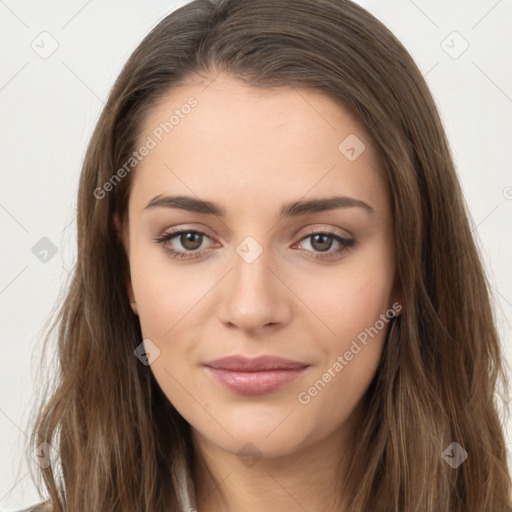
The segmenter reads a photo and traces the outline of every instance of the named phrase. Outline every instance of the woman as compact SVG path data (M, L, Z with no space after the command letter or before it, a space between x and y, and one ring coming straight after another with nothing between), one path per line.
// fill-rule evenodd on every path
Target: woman
M422 75L406 50L376 18L347 0L195 0L166 17L135 50L117 80L90 142L81 176L78 199L78 257L73 280L54 326L59 325L58 380L49 388L33 430L31 451L47 442L60 457L40 467L52 510L251 511L275 510L503 512L512 510L506 447L497 404L498 383L507 384L486 281L442 124Z

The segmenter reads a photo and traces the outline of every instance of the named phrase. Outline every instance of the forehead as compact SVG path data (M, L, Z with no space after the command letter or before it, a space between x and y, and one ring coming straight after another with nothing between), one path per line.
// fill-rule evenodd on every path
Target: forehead
M324 196L336 192L357 197L382 209L387 208L387 193L376 153L369 136L361 124L341 104L315 90L280 87L266 90L249 86L230 75L222 74L214 79L192 82L173 88L146 117L139 139L139 146L150 139L152 148L141 160L134 172L132 190L133 202L149 201L154 195L172 192L211 198L225 203L238 199L256 207L256 198L261 205L279 204L306 196Z

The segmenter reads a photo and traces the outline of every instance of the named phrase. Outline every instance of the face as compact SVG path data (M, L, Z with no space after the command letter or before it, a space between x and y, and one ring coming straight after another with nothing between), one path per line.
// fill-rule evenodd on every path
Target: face
M290 454L341 432L363 397L378 367L392 309L398 299L393 286L395 269L393 224L388 193L372 143L361 125L344 108L322 94L309 90L251 88L229 75L221 74L207 87L199 81L175 88L146 118L140 143L155 142L134 171L129 205L127 250L131 274L128 291L140 320L145 347L150 354L150 368L166 396L192 427L194 433L233 455L252 442L263 458ZM168 119L175 113L171 128Z

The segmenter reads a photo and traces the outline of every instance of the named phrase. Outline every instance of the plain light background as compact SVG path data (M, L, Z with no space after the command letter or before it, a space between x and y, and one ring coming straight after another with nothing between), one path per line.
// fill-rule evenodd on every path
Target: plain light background
M0 131L1 151L0 198L0 319L3 333L0 378L1 385L0 412L0 509L8 511L27 506L39 500L20 453L27 436L23 429L31 412L29 405L35 389L34 353L38 346L40 331L72 267L76 253L74 213L79 175L88 140L114 81L128 57L142 39L162 18L188 1L82 0L65 1L0 0L0 43L2 59L0 70ZM495 293L500 332L508 360L512 360L511 340L512 282L509 266L512 259L511 223L512 219L512 36L512 0L387 0L361 0L357 1L388 26L412 54L430 86L443 119L484 260ZM56 246L57 252L44 263L31 250L45 236ZM508 445L512 446L511 431L508 427ZM55 49L50 56L43 53Z

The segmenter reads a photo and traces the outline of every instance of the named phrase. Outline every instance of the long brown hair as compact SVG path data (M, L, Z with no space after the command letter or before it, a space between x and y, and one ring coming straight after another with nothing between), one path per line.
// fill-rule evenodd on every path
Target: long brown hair
M349 0L196 0L171 13L152 30L132 54L115 83L91 139L81 173L77 207L77 261L67 293L44 342L55 355L55 376L47 380L27 451L29 460L35 447L47 441L60 456L52 465L39 471L55 512L183 510L181 467L192 468L193 459L189 427L161 391L148 367L133 356L142 339L139 321L130 308L126 288L128 258L111 220L118 211L124 224L134 168L115 176L140 145L141 127L150 109L174 87L196 76L211 77L226 71L254 87L310 88L325 94L350 110L365 126L376 148L391 193L394 218L397 271L404 309L388 335L379 369L366 394L367 416L359 435L350 473L350 512L511 512L511 484L498 395L508 404L508 385L488 285L468 220L468 214L437 108L419 69L403 46L381 22ZM452 458L457 442L469 456L457 468L447 462L446 449ZM51 333L58 326L58 346L51 348Z

